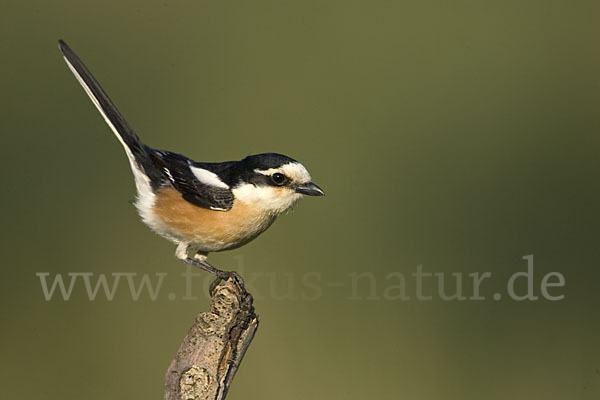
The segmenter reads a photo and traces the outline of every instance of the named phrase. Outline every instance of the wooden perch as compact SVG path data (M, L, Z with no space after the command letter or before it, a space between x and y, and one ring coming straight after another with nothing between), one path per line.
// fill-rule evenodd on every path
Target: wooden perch
M165 378L164 400L220 400L225 399L229 387L258 326L258 319L254 312L252 296L230 278L221 286L217 286L213 292L210 310L198 314L193 325L184 339L177 354L168 368Z

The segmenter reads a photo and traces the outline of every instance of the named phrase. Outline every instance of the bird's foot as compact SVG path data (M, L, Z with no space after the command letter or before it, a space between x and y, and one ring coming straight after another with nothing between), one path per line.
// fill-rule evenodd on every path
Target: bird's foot
M212 295L214 291L221 281L226 281L230 279L232 280L233 284L235 284L239 290L240 293L244 293L246 292L243 279L237 272L233 271L224 271L218 270L217 278L212 282L209 288L209 293Z
M214 267L206 261L206 257L195 257L193 258L187 257L182 259L183 262L197 267L212 274L216 276L216 278L211 284L209 288L209 294L212 298L214 291L221 281L226 281L231 279L238 289L239 293L246 293L244 282L240 275L233 271L223 271Z

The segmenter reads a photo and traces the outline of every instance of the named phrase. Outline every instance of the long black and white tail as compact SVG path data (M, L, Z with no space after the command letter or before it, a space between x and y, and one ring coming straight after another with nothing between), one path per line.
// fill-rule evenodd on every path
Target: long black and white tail
M152 149L143 144L137 135L120 113L98 82L69 46L63 41L59 39L59 47L67 64L81 85L116 136L122 144L128 156L134 176L138 195L136 206L142 214L151 207L154 199L154 191L163 178L160 169L154 165L150 155Z

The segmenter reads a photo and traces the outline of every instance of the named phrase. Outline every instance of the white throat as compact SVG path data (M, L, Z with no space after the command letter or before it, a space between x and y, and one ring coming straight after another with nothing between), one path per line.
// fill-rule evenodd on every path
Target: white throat
M248 183L244 183L232 189L235 199L252 206L261 209L265 212L275 216L280 214L292 208L297 201L303 196L289 188L283 187L258 186Z

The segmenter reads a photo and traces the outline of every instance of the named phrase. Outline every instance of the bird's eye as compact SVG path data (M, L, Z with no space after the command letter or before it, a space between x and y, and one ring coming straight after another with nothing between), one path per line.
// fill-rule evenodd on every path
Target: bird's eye
M276 173L271 176L271 179L275 185L281 186L282 185L287 182L287 177L284 175L280 173Z

